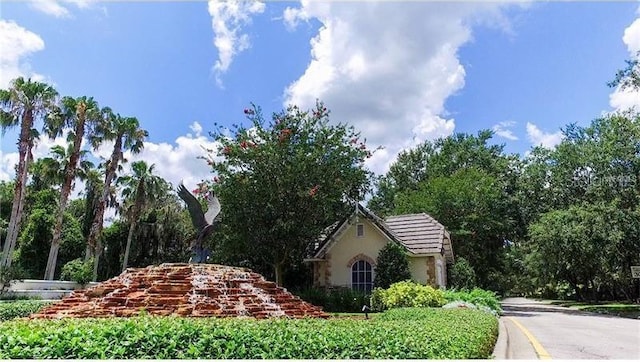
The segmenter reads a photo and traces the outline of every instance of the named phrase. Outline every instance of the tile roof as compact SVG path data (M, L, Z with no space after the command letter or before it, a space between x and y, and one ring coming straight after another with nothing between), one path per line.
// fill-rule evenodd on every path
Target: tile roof
M383 220L372 212L361 205L358 205L358 212L372 221L385 234L392 240L401 244L409 251L414 254L430 254L443 252L448 262L453 262L454 257L449 233L443 225L426 213L390 216ZM325 234L326 238L319 244L315 254L316 257L320 257L322 253L329 245L331 240L335 240L335 236L341 232L349 223L349 218L331 226L331 232Z
M390 230L394 233L399 241L410 251L417 254L430 253L439 253L442 249L442 244L445 228L429 215L423 213L421 214L414 214L391 216L386 218L385 223Z

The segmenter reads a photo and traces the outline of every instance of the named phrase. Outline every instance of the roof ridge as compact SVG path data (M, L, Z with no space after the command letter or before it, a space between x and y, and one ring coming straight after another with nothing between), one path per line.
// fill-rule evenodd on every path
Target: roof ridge
M416 216L426 216L432 218L433 218L432 216L424 212L420 213L410 213L406 214L390 215L385 218L397 217Z

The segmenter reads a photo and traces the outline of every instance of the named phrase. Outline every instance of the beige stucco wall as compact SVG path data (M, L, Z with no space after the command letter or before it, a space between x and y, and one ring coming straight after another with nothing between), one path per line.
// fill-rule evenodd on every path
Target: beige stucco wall
M427 267L428 259L427 257L422 256L420 257L409 257L409 264L412 280L422 284L428 284L428 271Z
M385 235L378 231L376 226L367 219L360 217L360 221L364 226L364 237L357 237L356 232L356 223L350 225L335 244L330 249L326 257L329 261L329 265L330 271L328 281L330 286L351 286L351 269L349 264L357 255L362 254L375 262L379 252L387 243L388 239ZM375 264L373 275L375 279Z
M349 225L339 238L329 249L322 262L315 261L314 284L318 286L351 286L351 263L360 256L372 263L374 268L373 275L375 279L375 261L380 251L389 241L388 237L382 232L369 220L361 217L359 222ZM433 254L418 256L408 254L409 263L412 279L418 283L436 286L438 280L436 275L438 262L441 262L442 278L439 287L446 287L446 261L444 256L440 254ZM357 223L362 223L364 227L364 237L356 237Z

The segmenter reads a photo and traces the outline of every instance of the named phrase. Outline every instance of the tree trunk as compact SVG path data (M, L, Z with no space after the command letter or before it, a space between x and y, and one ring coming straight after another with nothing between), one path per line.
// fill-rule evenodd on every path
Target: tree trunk
M12 204L12 211L5 240L0 267L10 267L12 260L12 256L18 236L18 231L21 222L23 203L21 202L22 198L22 194L24 194L26 190L23 186L23 177L18 176L16 180L13 203ZM21 159L20 164L24 164Z
M98 272L99 260L102 253L102 243L100 239L101 238L98 238L96 244L96 245L93 264L93 272L92 281L95 282L97 281Z
M281 263L277 263L274 265L275 271L276 284L279 286L282 286L283 284L283 263L279 262Z
M136 220L134 219L133 218L129 229L127 241L125 251L122 270L123 272L127 269L131 245L134 233L135 228L137 224Z
M80 155L80 148L84 134L85 122L84 112L81 112L76 123L73 145L73 149L68 162L65 168L64 177L56 218L56 222L54 226L52 240L44 278L47 280L53 280L56 267L58 252L60 246L64 216L73 181L76 176L76 170Z
M135 193L134 203L130 219L131 220L128 235L124 258L122 272L127 268L131 245L134 234L135 229L137 225L140 214L143 207L145 194L145 186L144 179L138 180Z
M28 169L32 159L31 151L33 144L31 137L31 129L33 125L33 114L31 110L27 110L22 119L20 136L19 141L19 159L16 172L16 182L12 207L12 211L3 250L2 259L0 262L0 267L10 267L12 262L13 255L21 224L26 194L26 185L28 173Z
M65 171L65 181L62 187L60 200L56 216L56 221L54 227L50 250L45 271L44 280L53 280L55 272L57 260L58 252L60 245L62 234L62 230L64 218L64 212L66 208L68 199L71 189L71 182L67 183L66 179L69 175Z
M97 281L97 273L99 258L101 254L101 243L99 239L103 225L104 212L109 195L110 187L111 183L115 177L117 166L122 156L122 135L119 135L116 139L113 150L106 172L102 195L99 203L98 203L95 215L87 242L88 246L87 250L90 252L86 254L86 260L93 256L94 260L94 270L93 281Z

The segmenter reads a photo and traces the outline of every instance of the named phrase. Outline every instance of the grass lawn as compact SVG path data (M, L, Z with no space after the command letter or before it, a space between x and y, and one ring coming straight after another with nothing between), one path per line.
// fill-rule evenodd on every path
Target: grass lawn
M246 318L188 318L147 316L131 318L39 320L8 320L0 323L0 358L128 359L135 358L170 359L196 358L217 359L369 359L489 359L497 339L498 319L489 313L475 310L428 308L400 308L373 315L366 321L361 313L342 314L328 319L288 319L280 318L261 320Z

